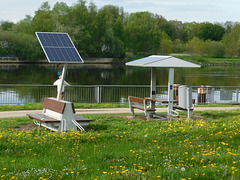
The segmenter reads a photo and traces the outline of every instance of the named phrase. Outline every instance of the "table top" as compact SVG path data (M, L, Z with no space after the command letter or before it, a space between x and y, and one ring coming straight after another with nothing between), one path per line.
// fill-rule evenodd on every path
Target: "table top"
M149 97L145 97L144 99L152 101L164 103L168 103L169 102L168 99L158 98L159 97L153 98ZM173 100L174 104L175 103L179 102L177 100Z

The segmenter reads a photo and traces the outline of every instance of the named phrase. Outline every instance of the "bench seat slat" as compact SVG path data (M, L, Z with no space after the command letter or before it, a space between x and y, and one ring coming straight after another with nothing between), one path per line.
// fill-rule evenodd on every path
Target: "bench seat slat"
M93 120L87 119L87 118L76 115L74 115L76 121L79 122L89 122Z
M173 110L178 109L183 111L187 111L187 108L183 108L179 106L173 106ZM190 108L190 110L193 110L193 108Z
M51 117L47 116L43 114L28 114L26 115L30 117L28 118L39 120L37 121L46 122L61 122L61 121Z
M131 107L139 109L144 111L144 107L139 105L131 105ZM146 111L156 111L156 109L154 109L146 108Z

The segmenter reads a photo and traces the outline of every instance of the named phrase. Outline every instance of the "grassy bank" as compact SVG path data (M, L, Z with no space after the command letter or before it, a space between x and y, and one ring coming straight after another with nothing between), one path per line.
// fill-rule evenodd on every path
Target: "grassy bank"
M26 110L36 110L43 109L42 104L38 103L34 104L28 103L30 104L18 105L0 105L0 111L9 111ZM78 103L74 103L74 107L77 108L84 109L86 108L91 109L108 108L127 108L129 107L128 104L96 104ZM238 106L240 105L224 104L205 104L201 105L197 105L194 107L227 107L234 106ZM155 106L158 107L165 107L167 106L160 105Z
M38 103L33 104L31 103L27 103L29 104L19 105L0 105L0 111L8 111L25 110L32 110L43 109L42 104ZM125 108L129 106L126 103L125 105L119 104L96 104L80 103L74 103L74 107L77 108L83 108L81 109L88 108L92 109L95 108Z
M238 111L231 111L227 112L223 111L208 111L206 112L198 112L199 119L188 122L184 119L176 120L171 122L161 121L146 121L126 115L86 115L86 117L94 120L89 127L88 132L77 132L57 133L38 127L28 131L23 130L13 129L23 124L27 124L32 121L26 118L22 118L0 119L0 138L1 142L0 149L0 169L1 179L114 179L225 179L240 179L240 129L240 118Z
M177 55L179 56L175 56L177 57L185 60L194 62L199 63L223 63L221 64L228 63L240 63L240 58L213 58L202 56L185 56Z

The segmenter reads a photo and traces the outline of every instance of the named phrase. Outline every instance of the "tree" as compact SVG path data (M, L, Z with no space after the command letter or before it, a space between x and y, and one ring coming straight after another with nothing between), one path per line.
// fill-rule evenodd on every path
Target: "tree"
M164 30L161 34L160 48L159 51L160 54L166 54L164 55L172 53L172 45L171 41L169 37Z
M240 56L240 24L236 24L233 28L229 33L224 35L222 42L224 44L226 52L226 55L232 57L236 56Z
M124 26L125 36L125 43L127 47L128 52L132 52L135 54L139 53L143 54L156 53L159 51L160 40L161 34L159 29L159 25L155 19L154 15L152 13L146 12L138 12L136 13L132 13L128 16L126 18Z
M26 17L24 19L17 23L14 29L15 31L19 33L34 34L34 30L32 26L32 19L33 19L30 15L26 15Z
M103 56L110 57L124 57L125 55L125 50L123 40L123 28L124 14L123 9L116 6L108 5L109 6L105 6L99 10L98 14L99 26L99 34L102 38L101 39L101 48L103 55Z
M215 58L221 58L225 56L225 48L223 44L221 43L223 42L214 41L210 41L208 45L208 56Z
M183 42L179 39L175 39L173 42L172 49L174 54L175 53L184 53L186 50L186 46L184 42Z
M68 25L71 20L69 17L69 15L71 11L71 9L66 3L62 2L57 2L54 6L51 12L52 26L54 32L67 32L68 27L69 29Z
M208 23L201 23L199 27L199 30L197 36L198 37L201 39L205 40L205 41L209 39L215 41L220 41L225 33L225 29L221 25Z
M198 38L199 37L195 37L191 39L188 43L188 45L189 53L193 55L194 54L202 55L206 54L206 48L205 44L203 40Z
M38 11L35 12L35 15L32 21L32 25L35 32L37 31L46 32L51 32L53 28L52 22L51 11L50 6L48 2L44 2L38 10Z
M0 25L1 30L4 31L11 31L13 29L14 23L12 22L6 21L2 21Z
M20 60L30 60L35 61L40 59L44 57L44 55L41 49L41 47L38 41L35 37L36 36L20 33L18 33L5 31L0 33L0 52L3 53L5 53L1 55L12 56L18 57Z
M163 28L163 29L164 30L173 42L175 39L179 39L186 42L188 40L187 27L186 29L185 24L180 21L176 21L176 20L174 21L168 21L166 25Z

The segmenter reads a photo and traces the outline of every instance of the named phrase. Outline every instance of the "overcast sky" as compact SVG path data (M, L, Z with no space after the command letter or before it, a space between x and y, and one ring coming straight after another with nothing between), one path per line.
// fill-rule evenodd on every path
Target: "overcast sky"
M234 21L232 22L240 21L240 12L239 14L240 0L181 0L119 0L91 0L99 8L105 5L115 5L123 8L125 12L132 12L147 11L161 15L168 20L178 20L184 22L206 22L206 21L214 23L215 22L219 22ZM24 19L26 15L34 16L35 11L40 7L42 3L47 0L0 0L0 21L11 21L16 23L18 21ZM56 2L65 2L69 6L71 6L78 2L78 0L48 0L48 1L52 8ZM90 3L90 0L86 1Z

